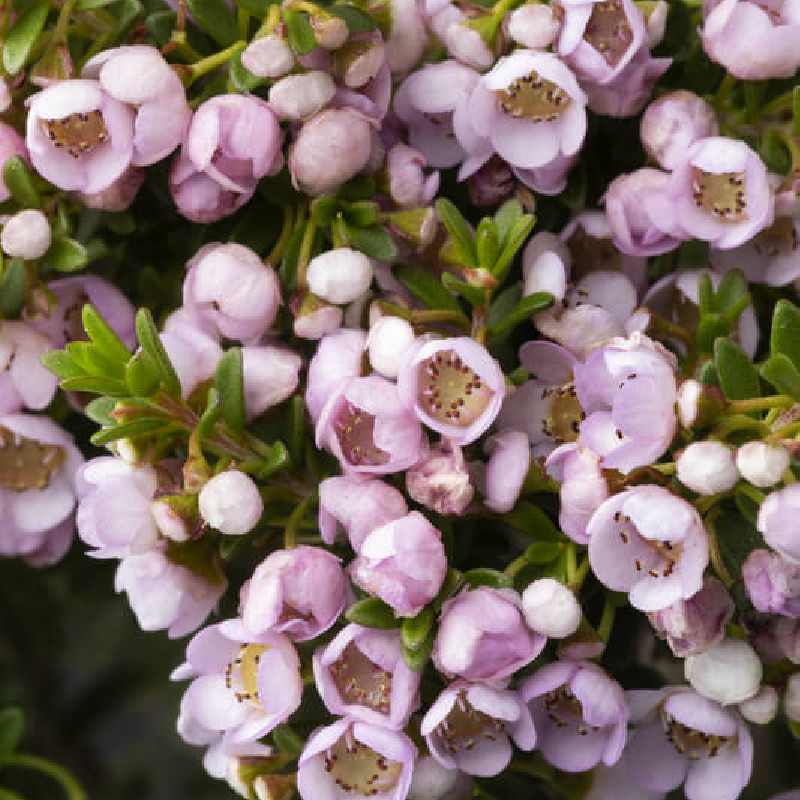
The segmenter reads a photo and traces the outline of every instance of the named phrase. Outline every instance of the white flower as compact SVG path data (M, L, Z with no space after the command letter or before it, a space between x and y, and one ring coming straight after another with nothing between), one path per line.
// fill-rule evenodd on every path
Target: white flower
M552 638L564 638L575 632L579 626L582 618L581 608L572 591L561 583L551 578L545 578L531 582L522 594L523 613L528 626L535 631Z
M371 327L366 345L369 355L370 363L375 371L389 379L395 379L399 372L400 366L408 349L415 340L413 328L407 321L395 316L382 316Z
M258 521L263 510L263 502L257 487L251 478L245 474L236 470L228 470L217 475L206 483L199 495L199 507L201 515L208 524L227 535L242 535L249 532Z
M732 450L721 442L708 441L691 443L679 456L676 461L678 480L691 490L702 495L711 495L730 491L739 479L739 475Z
M755 486L764 488L776 484L790 465L790 455L784 447L769 445L760 441L752 441L739 448L736 454L736 464L743 478Z
M4 252L11 257L18 257L28 260L37 259L44 255L51 245L51 231L47 218L41 211L34 209L26 209L11 217L5 224L0 235L0 244Z
M309 287L313 294L334 304L344 304L354 301L367 291L374 275L372 265L368 257L359 251L344 247L322 253L311 260L306 273Z
M687 657L684 663L685 677L692 687L702 695L723 705L740 703L754 696L759 691L762 675L762 665L758 656L749 644L741 640L727 638L703 653Z

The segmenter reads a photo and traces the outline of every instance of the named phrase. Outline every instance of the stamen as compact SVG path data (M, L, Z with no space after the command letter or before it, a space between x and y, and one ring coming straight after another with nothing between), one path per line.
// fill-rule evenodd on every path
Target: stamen
M66 449L59 445L43 444L19 435L0 425L0 486L15 492L21 492L33 489L41 490L45 489L66 459Z
M748 219L746 193L746 173L742 172L710 173L693 166L692 171L692 187L693 195L696 205L723 222L740 222Z
M101 111L94 110L89 112L74 113L60 119L46 120L41 121L47 135L56 148L66 148L72 157L77 158L109 140L109 135Z
M334 426L335 431L345 458L353 465L368 465L372 466L384 464L389 461L389 454L375 445L373 436L374 432L375 416L347 402L345 407L337 416Z
M349 727L347 732L331 747L324 759L325 770L331 775L335 782L344 792L359 795L373 796L390 791L397 783L402 773L402 763L393 761L387 761L386 757L364 744L354 739Z
M616 66L630 46L633 40L633 33L625 13L623 5L621 0L606 0L592 5L592 12L586 27L583 38L600 53L609 66Z
M556 121L570 105L572 98L558 85L540 76L535 70L511 83L506 90L496 91L503 112L515 118L523 118L535 123Z
M392 684L392 674L373 662L351 642L347 646L339 658L330 666L330 670L342 698L346 703L364 706L385 714L389 714Z
M467 699L465 691L460 691L451 711L438 727L438 732L447 748L454 755L463 749L472 750L481 737L494 741L497 734L504 730L504 722L473 708Z

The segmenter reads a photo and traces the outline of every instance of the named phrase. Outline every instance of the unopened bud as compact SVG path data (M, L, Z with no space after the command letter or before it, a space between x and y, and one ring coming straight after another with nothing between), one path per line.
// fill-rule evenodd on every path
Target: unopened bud
M361 88L376 76L385 60L383 44L379 41L355 41L347 44L337 51L334 57L334 64L337 72L346 86L353 89Z
M347 25L344 19L335 15L322 12L310 15L310 21L315 34L317 44L321 47L328 50L335 50L341 47L348 38L349 32Z
M771 486L778 483L790 464L790 455L787 449L780 446L769 445L760 441L751 441L739 448L736 454L736 464L743 478L755 486L763 488Z
M280 79L271 88L269 92L269 102L278 117L286 120L299 121L309 118L324 108L332 99L336 91L334 81L328 73L321 71L312 71L304 74L292 75Z
M739 711L746 720L755 724L763 725L768 724L773 720L777 713L779 704L779 697L777 691L771 686L762 686L754 696L743 702L739 706Z
M645 18L647 31L647 47L651 50L655 48L663 39L665 32L669 8L668 3L664 0L640 0L636 4L643 13Z
M272 774L268 775L261 775L255 778L253 782L253 790L257 800L291 800L295 793L296 785L296 774L285 775L279 774Z
M684 662L684 669L686 680L700 694L723 705L740 703L754 696L759 690L762 677L762 664L754 649L745 641L727 638L703 653L687 657Z
M458 769L447 769L439 764L432 756L424 756L419 758L414 766L412 778L408 793L408 800L443 800L454 788L459 775Z
M544 49L554 42L558 35L561 27L561 23L550 5L535 2L524 5L514 10L506 19L507 33L514 41L523 46L533 49Z
M287 42L274 34L270 34L252 41L242 53L241 58L242 65L251 73L261 78L278 78L290 72L294 66L294 56Z
M298 303L292 303L292 307L295 314L294 327L294 334L302 339L317 340L339 328L342 322L343 312L341 308L327 303L311 293L306 293Z
M531 629L550 638L562 639L576 632L582 619L582 612L573 592L557 580L550 578L544 578L531 582L522 594L522 606L526 622Z
M477 70L485 70L490 68L495 60L494 56L482 35L473 27L479 20L452 22L447 28L445 34L445 44L449 52L457 59L463 63Z
M248 533L257 523L263 511L263 502L257 486L249 476L237 470L228 470L211 478L203 487L199 496L199 508L202 518L210 525L226 535L242 535Z
M165 496L153 501L151 505L151 510L157 526L164 536L174 541L180 542L188 540L197 523L198 508L196 495L173 494Z
M714 422L725 410L727 404L723 394L719 388L701 383L692 378L683 382L678 389L677 396L677 404L678 416L682 426L687 429L705 427Z
M784 705L784 710L788 718L795 722L800 722L800 672L797 672L790 676L787 682L783 701Z
M359 251L344 247L322 253L311 260L307 272L307 279L310 290L317 296L334 304L344 304L354 301L368 290L373 277L373 269L369 258Z
M414 243L420 251L430 245L434 240L438 227L438 216L433 208L424 207L413 209L393 212L386 215L386 222L391 232L399 238Z
M740 478L731 448L719 442L713 441L691 443L676 459L677 475L678 480L691 490L702 495L711 495L730 491Z
M11 217L5 224L0 235L0 245L5 253L9 256L32 260L42 257L50 247L51 241L51 231L47 218L41 211L34 209L26 209Z
M400 366L408 349L415 340L414 330L410 323L400 317L387 315L382 317L371 327L367 340L367 346L370 363L375 371L389 379L395 379L399 373Z

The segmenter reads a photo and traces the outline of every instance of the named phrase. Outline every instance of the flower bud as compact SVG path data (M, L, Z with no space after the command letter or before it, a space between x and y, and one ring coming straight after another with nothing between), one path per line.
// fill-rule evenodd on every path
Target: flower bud
M544 578L531 582L522 594L522 607L526 622L531 629L550 638L563 639L578 630L582 617L581 608L573 592L557 580L550 578Z
M455 786L460 774L458 770L444 768L433 756L423 756L418 759L415 765L408 794L408 800L444 800Z
M550 5L542 4L537 2L523 5L512 12L507 18L507 33L514 41L523 46L533 49L544 49L554 42L557 37L561 27L561 23Z
M427 176L423 170L427 162L423 155L417 151L403 144L397 144L389 150L386 160L386 176L390 195L396 204L404 208L414 209L423 206L432 201L439 187L439 172L434 172Z
M477 70L487 70L494 64L494 56L484 39L479 32L470 26L468 21L458 21L450 24L445 31L445 44L449 52L457 59L463 63Z
M334 81L328 73L316 70L303 74L286 76L277 81L271 88L269 94L269 103L278 117L285 120L298 121L309 118L324 108L332 99L336 91Z
M444 438L443 443L436 446L415 465L406 472L406 488L410 497L417 502L443 515L459 515L463 513L473 498L474 491L461 449Z
M273 34L269 34L250 43L241 56L241 63L250 73L263 78L278 78L290 72L294 65L294 56L289 46L285 40Z
M344 19L338 16L324 12L310 15L310 21L315 34L317 44L321 47L328 50L335 50L342 46L348 38L349 32L347 25Z
M789 452L784 447L769 445L760 441L751 441L739 448L736 454L736 464L743 478L755 486L763 488L771 486L779 482L782 476L788 468L791 460Z
M800 672L797 672L790 676L787 682L783 701L784 703L784 711L789 719L796 722L800 722Z
M335 331L341 326L343 315L342 309L337 306L328 304L313 294L307 293L297 305L296 310L294 302L292 307L295 314L294 327L293 325L295 335L303 339L316 340Z
M406 352L415 340L413 327L405 320L395 316L384 316L377 320L375 324L371 327L367 342L370 363L375 371L387 378L392 379L396 378Z
M777 713L779 704L779 699L777 691L771 686L766 685L761 687L755 695L739 705L739 711L746 720L755 724L764 725L768 724L773 720Z
M647 45L648 49L652 50L661 42L664 37L669 9L668 3L664 0L640 0L637 5L643 13L645 18L647 33Z
M126 210L133 202L144 180L145 173L144 169L136 167L130 167L107 188L94 194L78 193L78 197L87 207L112 212L120 212Z
M678 480L691 490L702 495L711 495L730 491L739 479L739 475L732 450L724 444L714 441L691 443L676 459L677 473Z
M344 247L322 253L311 260L307 272L308 285L313 294L332 303L344 304L354 301L368 290L373 276L372 265L368 257L359 251L347 247Z
M678 416L681 424L684 428L703 427L715 421L727 406L724 396L719 388L702 384L692 378L683 382L677 390L677 404Z
M249 476L236 470L228 470L215 476L205 484L199 495L199 507L202 518L210 525L226 535L242 535L248 533L257 523L263 511L263 503L257 486Z
M189 539L197 521L197 499L196 495L173 494L158 498L151 503L151 511L155 522L160 532L166 537L174 541L181 542Z
M364 86L375 77L384 63L384 49L381 40L374 41L356 41L349 43L340 49L334 56L334 62L336 70L346 87L353 89L357 89Z
M702 695L723 705L740 703L754 696L759 691L762 675L762 664L754 649L745 641L727 638L712 648L700 654L687 657L684 663L685 678L694 689Z
M26 260L33 260L42 257L51 245L51 232L47 218L41 211L34 209L26 209L11 217L5 224L0 235L0 244L4 252L9 256L22 258Z

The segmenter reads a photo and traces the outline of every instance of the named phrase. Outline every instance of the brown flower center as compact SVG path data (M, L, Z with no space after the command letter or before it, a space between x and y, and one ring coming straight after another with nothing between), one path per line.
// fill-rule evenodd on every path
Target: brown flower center
M623 544L630 544L632 537L636 537L650 548L654 557L652 565L643 564L642 558L635 558L635 566L637 571L642 572L646 570L648 575L655 578L671 576L680 559L682 547L680 543L674 544L666 540L647 539L641 536L629 518L618 511L614 516L614 521L620 524L619 536Z
M619 63L621 59L633 41L633 33L623 7L622 0L605 0L592 6L592 12L586 27L583 38L602 55L605 61L612 67Z
M478 375L452 350L439 352L422 362L420 366L419 395L418 399L424 410L438 421L466 428L475 422L489 405L494 393Z
M555 121L570 105L572 98L558 85L542 77L535 70L514 81L504 90L496 91L502 110L514 118L524 118L534 123Z
M578 399L574 383L570 383L561 387L544 389L542 393L542 398L553 397L549 416L542 421L542 432L559 445L577 440L580 429L580 424L586 417Z
M335 425L335 431L345 458L353 465L368 465L372 466L386 464L389 460L389 454L376 446L373 438L374 432L375 416L366 412L352 404L348 400L346 407L338 416Z
M693 197L697 206L724 222L740 222L748 219L746 195L746 174L742 172L711 173L692 167L692 185Z
M328 751L324 758L325 769L332 777L337 785L346 793L374 796L388 792L396 785L402 774L402 764L388 759L368 746L353 739L349 729Z
M769 227L761 231L754 237L753 244L755 248L759 253L772 257L791 253L797 250L798 244L798 237L793 218L786 216L781 216Z
M74 113L60 119L42 120L43 127L55 147L60 148L66 148L70 155L77 158L107 141L109 136L102 113L98 110L88 112Z
M227 688L234 692L238 703L249 701L259 709L264 710L259 698L258 685L258 672L261 656L269 649L269 645L257 644L242 644L238 654L234 661L228 664L225 671L225 680Z
M0 426L0 486L12 491L21 492L32 489L45 490L53 476L66 459L66 449L60 445L42 444L35 440L26 438Z
M576 723L578 735L584 736L588 734L590 727L583 723L583 710L581 702L566 685L544 694L544 702L548 717L557 727L562 728L568 727L572 723ZM598 726L591 726L591 730L599 730Z
M347 646L341 655L330 667L336 687L345 703L364 706L385 714L389 714L392 683L392 674L374 663L351 642Z
M499 720L476 709L467 701L466 692L460 691L454 706L439 726L437 730L444 740L445 745L451 753L455 754L462 750L472 750L477 741L481 737L494 741L503 730L503 723Z
M599 270L612 271L622 271L621 257L610 237L596 237L591 235L579 224L566 242L568 248L570 252L572 263L570 271L570 277L572 281L577 282L591 272Z
M679 754L688 756L691 760L697 760L702 756L715 757L722 748L733 741L735 737L731 737L709 734L683 724L678 721L662 708L661 715L663 728L668 740Z

